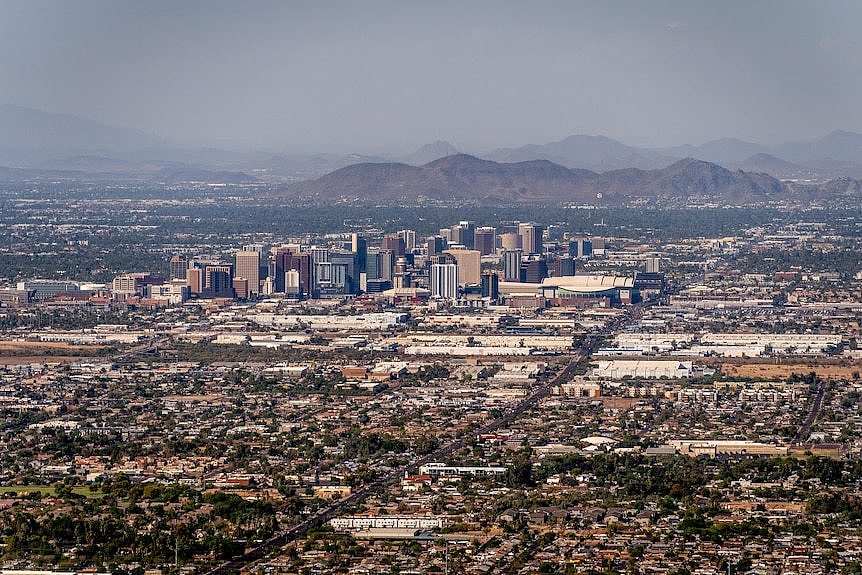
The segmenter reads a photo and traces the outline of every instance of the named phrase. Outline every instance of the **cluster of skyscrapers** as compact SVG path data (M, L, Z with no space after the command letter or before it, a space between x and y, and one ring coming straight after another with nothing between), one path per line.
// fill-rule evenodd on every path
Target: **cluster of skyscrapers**
M266 249L261 245L246 245L236 252L233 262L210 262L177 254L170 260L170 277L173 282L185 281L191 296L253 298L264 295L279 294L294 298L321 298L396 290L407 297L413 290L427 290L432 298L452 301L465 292L495 298L500 281L540 283L549 276L570 276L575 274L575 260L591 256L596 238L569 238L562 248L557 240L552 251L545 249L544 227L534 222L509 224L501 227L477 227L473 221L460 221L430 237L419 237L413 229L384 234L378 245L370 246L367 238L355 232L349 238L326 246L287 244Z

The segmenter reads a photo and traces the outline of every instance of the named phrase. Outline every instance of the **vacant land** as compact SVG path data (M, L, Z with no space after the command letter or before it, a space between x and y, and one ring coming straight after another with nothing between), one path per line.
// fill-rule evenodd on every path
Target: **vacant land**
M730 377L747 378L778 379L785 379L794 374L803 375L814 371L820 378L836 380L849 380L858 379L862 369L862 362L854 362L848 365L824 364L788 363L784 364L770 363L750 363L740 364L722 363L721 370L724 374Z
M90 357L98 355L106 347L97 345L76 345L59 342L6 341L0 341L0 364L13 364L43 362L55 362L71 358ZM26 362L19 361L27 358Z

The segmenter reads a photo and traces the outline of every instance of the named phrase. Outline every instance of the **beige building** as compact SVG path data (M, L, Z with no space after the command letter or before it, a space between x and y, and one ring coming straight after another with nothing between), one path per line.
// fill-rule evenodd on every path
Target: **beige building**
M523 223L519 224L519 232L522 250L526 254L542 253L543 249L543 243L542 239L543 233L543 228L540 224L532 223Z
M245 278L248 282L248 294L258 294L260 290L260 251L238 251L236 254L235 277Z
M198 268L191 268L187 270L186 282L190 289L190 292L194 294L201 294L203 290L204 278L202 269Z
M456 250L445 250L444 253L452 255L455 259L458 266L459 283L463 285L470 284L479 284L481 280L481 252L477 250L461 249Z
M501 245L504 250L516 250L521 248L521 238L519 234L512 232L504 233L499 236L500 238Z

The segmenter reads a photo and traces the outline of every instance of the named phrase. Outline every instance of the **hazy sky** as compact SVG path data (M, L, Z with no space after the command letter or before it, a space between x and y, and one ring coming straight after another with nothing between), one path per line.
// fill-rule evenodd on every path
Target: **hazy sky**
M465 150L542 143L574 133L603 134L637 145L662 146L733 136L765 143L791 138L815 138L835 129L862 131L862 1L661 1L615 2L395 1L295 2L0 0L0 102L83 116L115 125L131 126L170 138L273 147L391 149L445 138Z

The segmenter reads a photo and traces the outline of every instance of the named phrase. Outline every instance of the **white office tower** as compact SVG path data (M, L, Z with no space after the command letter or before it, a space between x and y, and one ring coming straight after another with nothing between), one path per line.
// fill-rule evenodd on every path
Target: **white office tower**
M433 264L431 267L431 296L435 298L452 301L456 300L458 293L459 276L458 275L458 265L453 263L448 263L444 264Z
M268 277L261 282L262 286L262 295L271 295L275 293L275 287L274 278Z
M656 257L651 257L646 259L646 273L660 273L660 258Z

